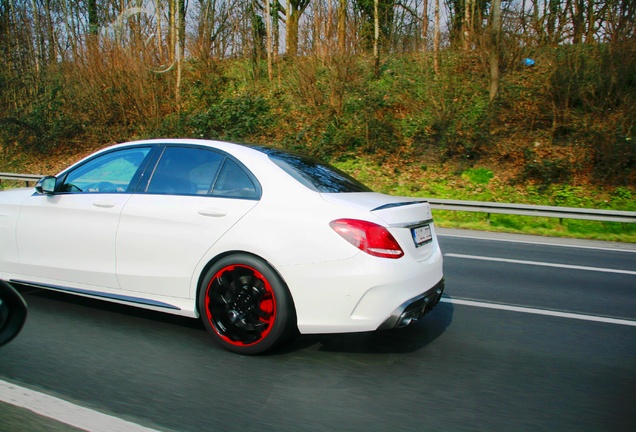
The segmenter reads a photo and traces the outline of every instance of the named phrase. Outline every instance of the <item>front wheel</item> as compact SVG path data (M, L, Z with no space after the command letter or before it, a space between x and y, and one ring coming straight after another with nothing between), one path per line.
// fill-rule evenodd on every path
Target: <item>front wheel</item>
M268 265L258 258L244 254L237 254L222 258L210 268L203 280L199 295L199 310L206 328L216 342L227 350L242 354L257 354L272 348L286 338L293 323L293 305L287 288L278 274Z

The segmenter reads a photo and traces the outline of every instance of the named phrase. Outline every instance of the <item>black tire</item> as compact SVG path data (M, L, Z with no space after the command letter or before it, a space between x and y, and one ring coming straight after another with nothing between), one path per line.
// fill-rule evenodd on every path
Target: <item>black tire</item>
M269 265L259 258L245 254L235 254L223 258L214 264L206 274L202 282L199 292L198 304L201 317L206 328L216 342L224 348L235 353L250 355L261 353L272 348L286 339L294 325L295 314L290 294L282 279Z

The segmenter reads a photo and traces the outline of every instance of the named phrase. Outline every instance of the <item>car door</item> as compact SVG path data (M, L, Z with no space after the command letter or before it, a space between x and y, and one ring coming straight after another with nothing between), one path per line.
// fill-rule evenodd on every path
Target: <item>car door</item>
M48 194L34 194L23 203L16 231L19 256L19 267L22 274L19 278L29 282L76 287L119 289L115 271L115 239L121 211L131 195L130 189L137 179L143 163L150 152L151 147L135 147L116 150L101 154L77 165L57 179L55 192Z
M182 146L166 146L155 166L139 193L132 196L123 209L118 231L116 248L118 280L123 290L165 296L188 298L190 294L190 285L195 268L201 259L217 240L258 203L260 196L260 186L254 177L239 163L227 155L207 148Z

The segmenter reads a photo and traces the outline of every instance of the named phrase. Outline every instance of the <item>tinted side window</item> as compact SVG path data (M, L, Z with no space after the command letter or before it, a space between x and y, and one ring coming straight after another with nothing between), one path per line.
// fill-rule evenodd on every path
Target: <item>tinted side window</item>
M370 189L352 177L332 166L309 157L278 151L268 151L271 160L293 177L310 189L323 193L366 192L370 192Z
M187 147L166 147L153 173L147 189L148 193L169 194L193 194L204 195L209 193L212 183L216 177L224 156L213 151Z
M82 193L121 193L127 191L133 178L151 148L132 148L114 151L97 157L87 162L67 174L61 190L65 192Z
M227 157L220 172L217 180L212 191L213 195L226 197L249 198L258 198L258 191L254 183L246 172L235 162Z

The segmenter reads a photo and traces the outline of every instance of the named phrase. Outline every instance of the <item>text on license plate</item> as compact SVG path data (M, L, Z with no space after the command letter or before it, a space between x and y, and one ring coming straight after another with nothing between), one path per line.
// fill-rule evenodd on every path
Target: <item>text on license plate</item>
M432 235L430 225L422 225L424 226L416 227L411 229L412 236L416 247L422 246L432 241Z

